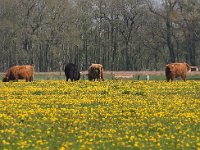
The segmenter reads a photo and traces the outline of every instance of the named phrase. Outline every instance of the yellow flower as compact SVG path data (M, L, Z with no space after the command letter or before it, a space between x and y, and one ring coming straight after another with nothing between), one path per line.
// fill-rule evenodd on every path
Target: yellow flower
M139 147L139 143L137 142L135 142L134 145L134 147Z
M10 143L8 141L4 140L2 140L2 144L5 145L9 145Z
M134 140L136 138L134 136L130 136L130 140Z

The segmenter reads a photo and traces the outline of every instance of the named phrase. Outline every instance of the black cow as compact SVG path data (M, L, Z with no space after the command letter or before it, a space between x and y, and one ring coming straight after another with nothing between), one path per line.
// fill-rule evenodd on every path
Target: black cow
M65 66L65 70L64 70L66 78L66 81L68 81L68 79L71 79L71 81L76 81L80 79L80 71L78 70L78 66L72 63L69 63Z

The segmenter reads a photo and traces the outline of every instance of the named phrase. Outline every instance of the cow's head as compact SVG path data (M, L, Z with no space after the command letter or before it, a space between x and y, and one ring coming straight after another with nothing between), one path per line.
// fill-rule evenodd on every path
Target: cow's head
M9 82L9 78L7 76L3 78L2 81L5 82Z

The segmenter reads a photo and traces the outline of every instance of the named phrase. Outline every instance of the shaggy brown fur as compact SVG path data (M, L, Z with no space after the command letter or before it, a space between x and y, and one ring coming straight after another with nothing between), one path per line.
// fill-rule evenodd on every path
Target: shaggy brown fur
M104 81L103 70L103 65L101 64L93 64L89 67L88 72L88 78L90 81L93 80L97 79L99 82L100 80Z
M2 81L5 82L10 82L8 81L13 80L18 81L20 79L25 79L26 82L30 82L33 81L33 77L34 67L33 65L20 65L22 66L16 65L18 66L14 66L10 68L6 71L5 75Z
M186 63L170 63L172 64L167 64L165 69L165 73L167 81L169 82L170 80L172 81L175 79L173 78L181 77L182 79L182 80L186 81L186 77L187 71L188 73L191 69L190 66Z

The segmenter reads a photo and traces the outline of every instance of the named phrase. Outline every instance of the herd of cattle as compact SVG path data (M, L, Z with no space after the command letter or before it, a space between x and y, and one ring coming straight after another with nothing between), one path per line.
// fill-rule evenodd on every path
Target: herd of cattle
M103 72L103 65L99 64L93 64L89 67L88 72L88 78L90 81L95 80L101 81L100 80L104 81ZM66 78L66 82L67 81L70 79L72 81L76 81L80 79L80 71L78 70L78 66L75 64L70 63L66 65L64 70Z
M13 66L8 69L5 73L5 75L2 80L4 82L8 82L11 80L13 80L17 81L20 79L25 79L26 82L30 82L33 81L34 65L16 65L18 66ZM186 63L170 63L172 64L167 64L165 67L165 73L167 81L169 82L171 80L172 82L175 78L180 77L185 81L187 72L191 71L191 67ZM96 80L100 81L104 81L104 77L103 66L102 64L91 64L91 65L88 69L88 78L90 81L94 81ZM70 79L71 81L75 81L79 80L81 75L77 65L72 63L70 63L65 66L64 70L66 78L66 82L67 81Z

